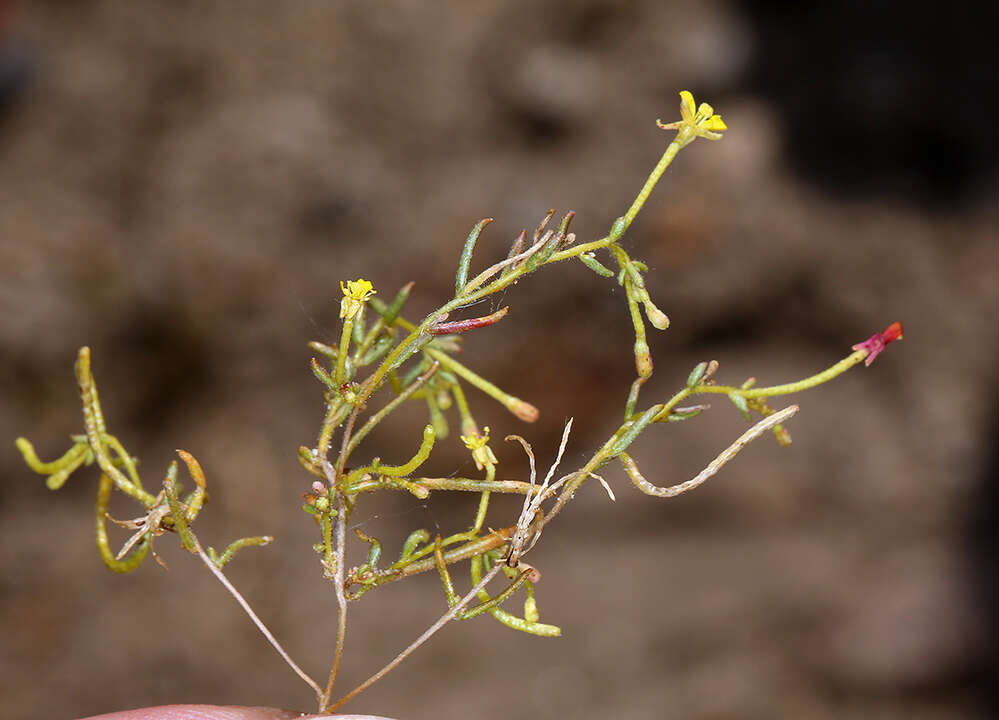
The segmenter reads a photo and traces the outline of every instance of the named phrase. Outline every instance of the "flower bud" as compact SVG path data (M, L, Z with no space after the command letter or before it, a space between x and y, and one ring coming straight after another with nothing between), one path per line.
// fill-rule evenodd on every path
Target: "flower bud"
M645 312L650 324L659 330L664 330L668 328L670 324L668 316L659 309L648 297L644 302Z
M644 341L640 340L635 343L634 350L636 362L636 369L639 377L646 378L650 377L653 372L653 362L650 353L648 344Z
M507 404L507 409L520 419L527 422L533 422L537 420L539 416L539 410L533 405L527 402L512 396Z

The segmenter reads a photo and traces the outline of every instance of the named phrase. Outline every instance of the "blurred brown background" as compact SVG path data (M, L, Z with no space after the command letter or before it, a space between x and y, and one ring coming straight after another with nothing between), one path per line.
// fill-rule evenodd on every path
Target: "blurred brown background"
M646 404L675 391L698 360L717 358L725 381L783 382L823 369L891 320L904 320L907 337L874 364L800 397L790 450L760 440L704 488L669 502L642 496L613 468L614 506L596 485L583 489L531 558L546 574L538 589L542 619L563 626L564 637L548 641L511 632L487 617L449 628L349 709L404 718L954 718L991 715L995 626L995 540L997 384L996 102L991 5L897 3L780 5L754 0L589 0L444 3L305 0L294 2L0 1L0 463L0 694L3 718L67 718L166 701L311 706L312 698L198 563L161 540L167 572L151 562L124 578L105 572L92 544L93 471L53 493L19 461L12 439L24 434L50 459L82 428L71 368L78 345L89 344L111 428L140 459L152 484L180 446L196 454L207 471L213 497L197 527L203 540L218 546L244 534L273 533L276 543L237 558L230 574L294 655L317 677L330 665L335 601L311 550L315 529L298 507L309 480L296 463L295 447L312 443L322 413L320 389L308 372L306 340L335 337L340 279L369 277L385 296L415 278L408 315L416 318L453 293L453 269L466 232L480 217L496 217L478 244L478 267L504 254L515 234L553 208L574 210L580 239L600 237L631 200L668 140L653 121L676 119L680 88L714 104L731 128L720 143L697 142L682 153L626 239L632 253L650 264L649 288L674 325L651 340L657 373L642 395ZM542 409L540 422L527 427L476 393L470 399L495 436L524 433L547 465L566 417L577 418L565 463L581 462L616 425L633 371L630 328L622 292L578 264L566 264L506 292L507 320L466 340L467 362ZM441 586L430 576L381 589L353 606L343 689L367 678L444 610ZM634 452L648 479L663 485L690 477L744 428L738 414L718 401L711 412L691 423L651 429ZM416 527L459 529L473 516L473 498L395 496L360 507L356 523L386 540L386 557ZM369 445L387 461L408 458L418 441L416 408ZM436 449L427 472L470 472L469 458L453 438ZM520 451L503 447L501 476L524 477ZM505 525L517 507L497 503L489 521ZM112 513L131 518L135 508L119 501Z

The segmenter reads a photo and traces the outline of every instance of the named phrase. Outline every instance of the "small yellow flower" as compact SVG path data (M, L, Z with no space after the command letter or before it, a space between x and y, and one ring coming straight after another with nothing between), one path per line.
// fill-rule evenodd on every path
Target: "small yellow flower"
M679 131L675 141L682 147L688 144L698 137L702 137L711 140L717 140L722 138L721 131L728 129L720 115L714 113L713 107L707 103L703 103L697 108L692 93L685 90L680 92L681 101L680 105L682 120L666 124L657 119L657 125L663 129Z
M347 281L346 288L342 280L340 284L344 297L341 301L340 318L352 319L361 309L363 305L370 297L377 293L373 288L372 283L362 278L355 281Z
M472 451L472 456L478 470L481 470L488 465L494 465L499 462L492 451L488 446L489 438L489 428L486 426L484 435L473 434L466 436L459 436L468 449Z

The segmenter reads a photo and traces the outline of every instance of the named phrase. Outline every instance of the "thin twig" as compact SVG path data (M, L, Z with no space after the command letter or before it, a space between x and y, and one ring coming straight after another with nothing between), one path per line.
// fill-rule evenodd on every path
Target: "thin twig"
M652 496L670 498L692 489L698 486L714 475L744 447L760 435L797 413L799 408L797 405L792 405L761 420L746 431L692 479L669 487L658 487L647 481L638 470L637 466L627 453L621 453L620 459L633 483L644 493Z
M266 626L259 618L242 595L232 584L220 569L211 560L204 551L196 537L194 540L197 553L204 563L240 605L249 617L282 658L302 680L312 688L321 702L323 696L323 692L316 682L295 663Z
M336 710L357 695L365 690L390 672L460 612L477 596L478 592L484 588L498 573L503 566L497 563L478 584L477 584L456 604L432 625L408 647L400 653L389 663L376 673L324 710L330 712Z

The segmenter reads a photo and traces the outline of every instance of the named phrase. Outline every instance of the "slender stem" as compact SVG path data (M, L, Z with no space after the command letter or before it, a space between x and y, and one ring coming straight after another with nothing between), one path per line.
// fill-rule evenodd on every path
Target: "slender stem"
M547 263L552 263L572 258L584 253L607 247L617 242L608 236L591 242L571 246L573 247L554 253Z
M736 394L746 398L756 398L790 394L814 387L830 380L862 361L869 354L864 350L858 350L824 371L799 381L775 386L745 389L732 386L706 385L698 385L692 388L685 388L677 393L666 403L662 405L652 421L664 420L681 400L691 395L711 393L726 394ZM556 501L543 520L543 526L548 524L561 510L590 474L610 459L609 452L616 444L621 436L632 425L630 421L623 425L614 434L564 486Z
M195 537L196 549L197 553L204 563L226 589L236 600L264 636L284 660L302 680L312 688L321 702L323 698L323 692L316 682L295 663L269 630L252 609L246 600L232 584L224 574L211 560L204 551Z
M864 360L868 354L866 350L858 350L825 370L801 380L774 386L750 388L746 389L727 385L697 385L692 388L684 388L677 393L665 404L663 409L656 417L657 421L665 419L676 405L686 397L699 394L734 394L748 399L772 397L791 394L815 387L836 377Z
M682 147L675 141L669 145L650 175L629 209L623 217L624 230L628 228L642 208L664 172Z
M481 604L470 610L466 613L463 613L461 619L471 619L485 612L492 612L499 610L499 606L513 595L528 578L533 571L529 569L520 572L515 580L500 593L494 597L489 596L485 590L480 591L478 595Z
M112 481L106 474L102 473L99 482L97 497L95 507L95 517L96 539L99 552L106 567L115 572L124 573L130 572L138 568L151 548L151 536L148 532L145 537L139 541L138 547L124 560L120 560L111 550L109 544L106 525L108 503L112 486Z
M336 646L333 663L325 691L321 694L319 711L323 712L327 710L342 658L345 639L347 612L347 602L344 587L344 572L347 508L342 492L336 492L338 514L336 518L336 546L334 554L335 569L334 574L334 584L338 607L338 625Z
M633 413L637 402L641 387L652 376L653 366L644 325L638 307L638 303L634 295L632 280L627 276L624 281L628 306L635 334L634 354L635 354L637 378L633 383L625 406L625 419L629 418Z
M138 500L148 509L155 504L156 498L138 487L116 467L107 452L107 437L106 426L99 400L96 384L91 371L90 348L85 346L80 348L76 365L76 372L82 407L87 440L100 468L122 492ZM127 453L122 454L120 449L123 461L127 459Z
M351 317L344 320L340 341L334 378L335 387L337 391L344 380L346 361L350 341L353 333L354 321Z
M317 442L318 458L327 458L334 429L343 418L339 416L343 408L342 398L338 397L332 397L327 406L327 412L323 422Z
M442 366L458 375L483 392L496 400L518 417L530 422L537 418L538 412L534 406L527 402L507 393L492 383L451 358L448 354L429 346L424 352L429 356L439 362Z
M332 712L340 707L375 683L394 669L410 655L467 606L478 594L498 573L503 566L499 563L457 603L453 606L411 644L384 667L334 703L322 710Z
M484 490L481 495L479 505L473 526L469 532L476 535L483 526L489 502L490 490ZM490 482L494 480L495 476L495 465L492 463L486 463L486 469L487 475L486 482Z
M345 460L367 434L385 417L396 409L435 374L440 366L436 361L421 375L395 398L371 416L361 428L351 437L344 450Z
M416 477L407 479L407 483L424 488L429 491L450 491L481 492L488 491L502 493L525 494L533 492L530 482L507 480L496 480L488 481L479 479L455 477L439 478ZM399 480L394 478L392 482L387 482L379 478L373 478L350 485L350 494L385 489L410 491L405 485L398 484Z
M477 434L478 428L471 414L465 394L460 384L457 381L451 385L451 391L456 403L461 421L461 434L466 436L470 435Z
M440 311L430 315L419 327L415 327L408 336L401 340L363 384L359 393L358 406L363 405L367 400L380 386L386 375L397 363L410 346L417 341L425 327L429 327L440 315Z
M834 378L864 360L868 354L866 350L858 350L824 371L798 381L774 386L745 389L733 388L723 392L732 392L748 399L792 394L824 383ZM716 386L709 386L705 388L698 388L697 392L721 392L721 389L712 389Z

